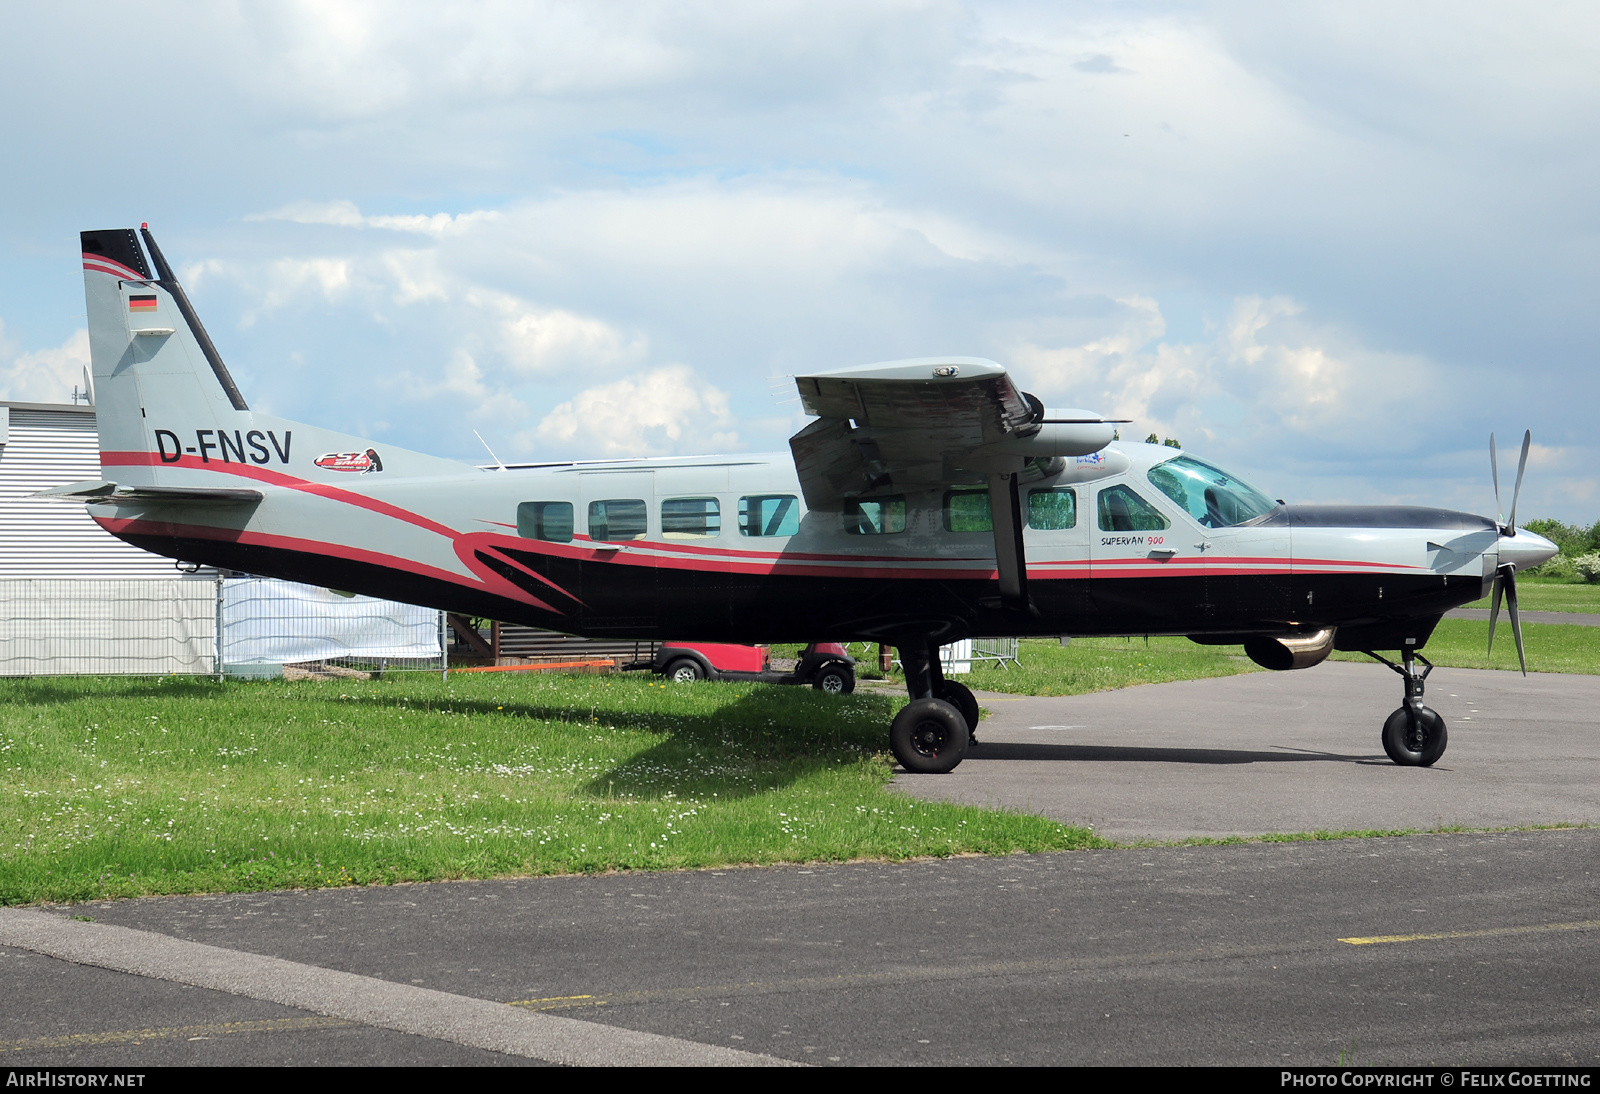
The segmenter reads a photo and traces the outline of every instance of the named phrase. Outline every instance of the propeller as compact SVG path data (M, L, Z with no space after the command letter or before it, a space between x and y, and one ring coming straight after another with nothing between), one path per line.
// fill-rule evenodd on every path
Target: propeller
M1516 536L1515 519L1517 506L1531 443L1531 429L1525 433L1520 456L1509 522L1504 520L1500 498L1494 433L1490 439L1491 471L1494 484L1497 508L1497 521L1502 535Z
M1527 675L1524 645L1519 616L1515 579L1516 567L1510 562L1497 566L1493 584L1488 643L1488 652L1492 654L1494 636L1503 593L1505 598L1522 674ZM1490 439L1491 470L1494 483L1497 509L1497 520L1500 536L1516 537L1516 511L1531 441L1531 430L1525 432L1519 463L1509 521L1502 518L1494 435Z

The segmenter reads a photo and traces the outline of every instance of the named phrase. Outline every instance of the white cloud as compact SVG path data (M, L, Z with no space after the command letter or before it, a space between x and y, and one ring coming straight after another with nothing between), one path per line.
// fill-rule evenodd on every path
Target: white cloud
M6 400L56 403L68 403L74 388L81 389L84 382L84 369L90 362L88 334L84 328L72 334L58 347L23 353L9 352L7 344L0 339L0 396ZM0 336L3 336L3 324L0 324Z
M597 368L605 369L640 361L648 353L648 344L642 337L630 340L606 323L562 309L541 309L508 294L473 288L463 293L463 302L497 317L500 347L513 366L521 372L544 373L559 369L582 370Z
M356 203L346 200L330 202L294 202L272 211L247 215L245 221L277 221L347 228L373 228L440 236L452 228L481 219L493 219L497 214L490 212L476 212L459 215L446 213L401 215L363 215Z
M571 400L554 408L532 431L518 438L526 449L536 445L550 451L562 446L607 456L630 456L732 449L739 445L725 393L701 380L692 369L682 365L671 365L585 390Z
M348 297L357 284L356 262L348 256L318 256L305 258L285 257L262 264L240 264L211 259L186 267L183 275L192 290L203 279L220 278L251 286L253 301L240 315L240 325L249 328L264 316L292 304L311 299L327 304L338 304Z
M1418 406L1447 421L1456 413L1452 392L1439 365L1420 356L1373 350L1341 330L1301 322L1304 307L1290 299L1247 296L1236 299L1228 316L1208 341L1164 341L1166 323L1153 299L1124 299L1106 334L1085 344L1048 347L1019 340L1013 357L1019 378L1025 385L1116 417L1133 419L1129 435L1151 432L1209 444L1263 467L1298 460L1314 462L1360 450L1391 457L1413 455L1431 436L1416 426Z
M525 420L528 412L524 404L502 385L494 381L467 350L458 348L436 376L420 375L413 371L403 372L391 386L398 386L411 403L438 408L442 399L457 404L466 403L469 421L505 423ZM470 422L456 422L463 431L471 428Z

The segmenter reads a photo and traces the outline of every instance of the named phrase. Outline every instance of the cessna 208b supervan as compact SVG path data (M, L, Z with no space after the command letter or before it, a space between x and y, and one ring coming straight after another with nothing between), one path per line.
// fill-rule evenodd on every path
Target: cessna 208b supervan
M819 637L887 642L899 649L911 700L890 726L892 752L909 771L947 772L962 760L978 716L972 692L941 674L938 646L966 637L1163 634L1243 647L1253 660L1273 670L1311 667L1337 649L1369 652L1404 677L1405 701L1383 726L1384 749L1398 764L1431 765L1446 748L1446 723L1422 702L1426 642L1444 612L1494 591L1496 615L1503 590L1521 656L1515 573L1556 553L1551 542L1515 527L1515 493L1509 521L1422 507L1283 505L1209 462L1166 446L1114 443L1114 423L1080 410L1051 415L992 361L958 357L901 361L796 377L803 408L817 419L790 439L790 453L563 463L484 469L272 417L250 409L147 227L81 233L103 479L48 492L85 501L98 524L130 543L165 556L581 635L730 642L806 641Z

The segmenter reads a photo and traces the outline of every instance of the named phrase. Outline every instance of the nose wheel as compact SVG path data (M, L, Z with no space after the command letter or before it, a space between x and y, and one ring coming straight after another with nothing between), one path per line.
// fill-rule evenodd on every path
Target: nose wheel
M1402 651L1402 665L1398 665L1371 651L1365 651L1368 655L1385 664L1402 677L1405 689L1404 704L1388 717L1382 731L1382 742L1386 753L1393 762L1402 766L1431 766L1443 755L1448 740L1446 723L1439 713L1423 704L1424 682L1434 666L1414 650L1406 649ZM1419 672L1416 664L1419 660L1423 667Z

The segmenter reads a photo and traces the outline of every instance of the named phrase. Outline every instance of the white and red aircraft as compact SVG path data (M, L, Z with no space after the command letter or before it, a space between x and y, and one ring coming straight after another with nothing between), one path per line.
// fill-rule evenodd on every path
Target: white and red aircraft
M1405 677L1405 702L1383 726L1384 748L1398 764L1431 765L1446 748L1446 723L1421 701L1429 663L1419 654L1444 612L1493 592L1495 616L1504 590L1521 657L1514 574L1555 554L1549 541L1509 521L1432 508L1283 505L1214 465L1167 446L1113 443L1114 423L1078 410L1052 417L994 362L964 357L916 359L796 377L804 408L818 419L790 439L791 453L559 463L483 469L252 412L146 227L81 233L103 480L50 491L87 501L94 520L125 541L166 556L581 635L738 642L811 640L819 635L891 643L900 650L911 700L889 729L893 752L909 771L946 772L961 762L978 715L971 691L941 675L938 646L971 636L1175 634L1206 643L1240 643L1256 662L1274 670L1315 666L1334 649L1370 652ZM1375 651L1400 651L1400 666Z

